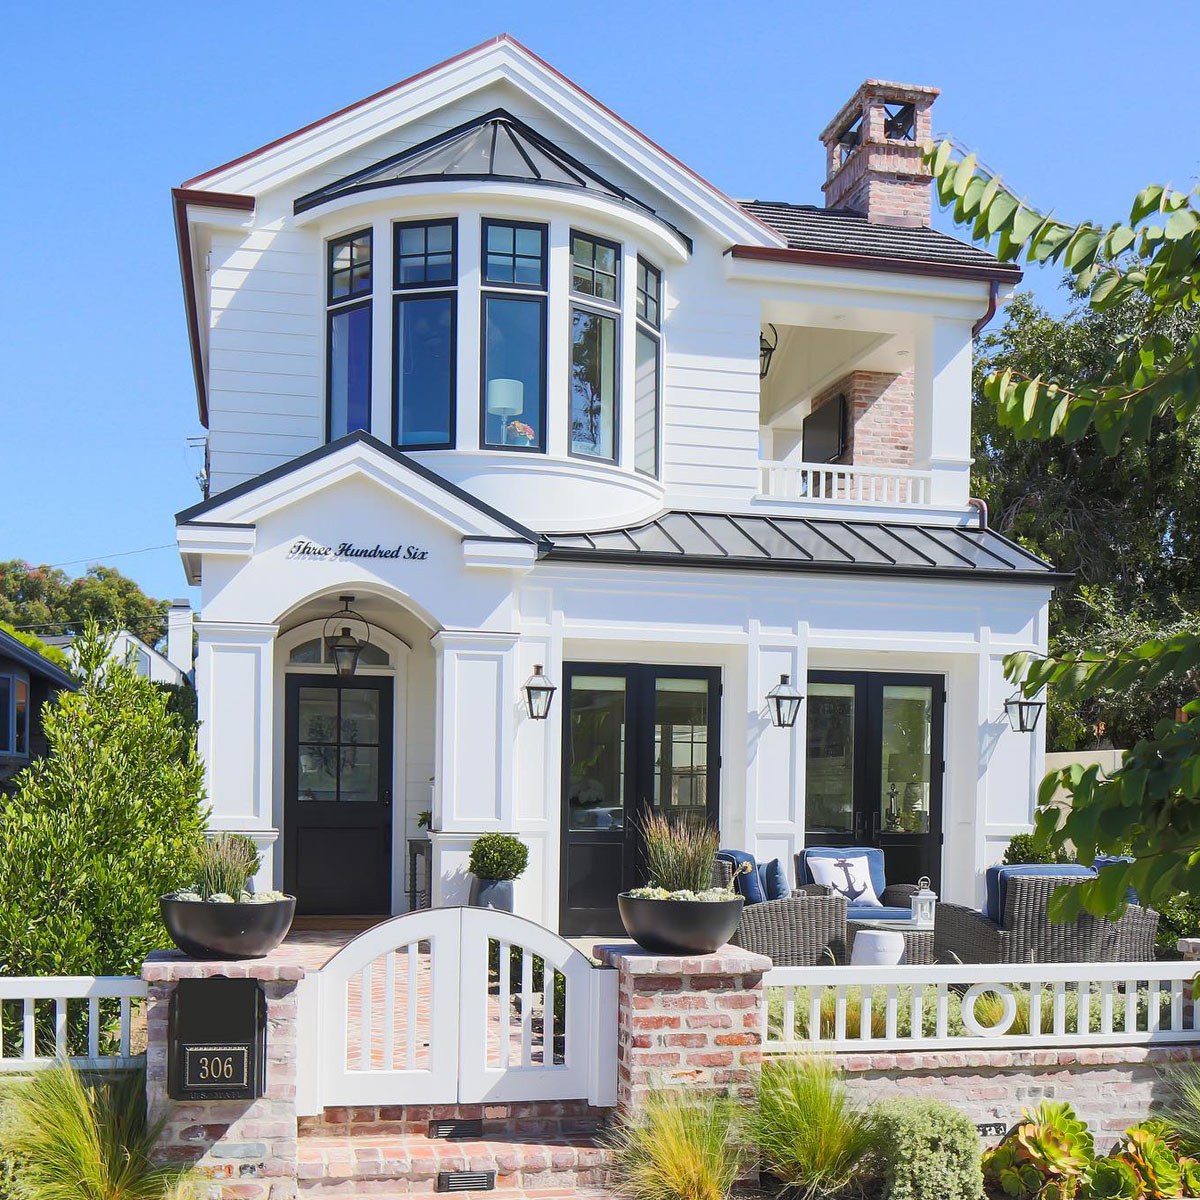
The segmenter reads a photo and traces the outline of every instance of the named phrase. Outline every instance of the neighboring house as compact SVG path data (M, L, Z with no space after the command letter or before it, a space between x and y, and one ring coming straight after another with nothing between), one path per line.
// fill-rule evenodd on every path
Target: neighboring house
M734 201L511 38L500 37L189 181L173 193L210 494L177 516L182 561L203 598L197 626L200 739L216 827L248 832L269 852L267 873L311 914L401 911L418 813L431 807L434 903L462 902L470 844L482 831L513 830L531 848L530 868L517 885L517 911L565 933L614 932L616 891L641 882L639 819L653 809L718 821L724 843L787 862L806 844L884 846L891 880L929 875L944 896L973 902L1011 835L1030 826L1045 737L1009 728L1002 657L1016 650L1044 651L1055 570L990 529L969 496L972 338L1021 279L1018 269L931 228L931 193L921 154L937 89L868 81L824 128L826 205ZM774 725L768 695L785 674L804 696L794 728ZM539 667L556 691L545 720L532 716L524 687ZM801 120L761 147L804 164ZM338 644L358 661L351 676L334 669Z
M190 603L185 600L172 601L168 614L168 631L166 653L161 652L125 628L113 635L111 658L121 662L130 662L139 675L153 682L177 686L190 682L193 668L192 617ZM43 636L42 640L48 644L58 646L74 661L75 651L74 644L76 633Z
M62 689L74 690L77 685L69 673L0 628L0 793L7 791L13 776L35 758L43 757L48 752L42 721L42 707Z

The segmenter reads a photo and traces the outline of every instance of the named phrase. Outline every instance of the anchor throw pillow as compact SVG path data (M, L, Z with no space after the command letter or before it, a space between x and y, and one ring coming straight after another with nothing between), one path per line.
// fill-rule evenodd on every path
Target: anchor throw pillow
M806 866L814 882L832 888L835 893L844 896L850 904L880 906L881 902L876 894L871 881L867 856L823 857L814 855L807 858Z

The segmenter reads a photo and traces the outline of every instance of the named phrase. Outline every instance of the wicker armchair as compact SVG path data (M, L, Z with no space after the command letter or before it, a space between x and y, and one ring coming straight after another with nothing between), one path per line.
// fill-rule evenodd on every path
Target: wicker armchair
M1112 921L1083 913L1072 923L1052 923L1046 913L1050 897L1059 886L1079 886L1068 875L1029 875L1009 877L1003 902L1003 921L998 923L975 909L951 903L937 903L935 922L935 954L941 962L955 959L965 963L994 963L1152 961L1155 956L1155 936L1159 913L1130 903L1120 920Z
M834 962L843 963L848 960L847 901L819 884L794 889L790 898L764 901L744 907L738 930L731 939L731 944L768 957L778 966L824 965L829 963L831 954ZM719 859L714 863L712 880L714 886L728 887L732 878L732 868L728 862Z

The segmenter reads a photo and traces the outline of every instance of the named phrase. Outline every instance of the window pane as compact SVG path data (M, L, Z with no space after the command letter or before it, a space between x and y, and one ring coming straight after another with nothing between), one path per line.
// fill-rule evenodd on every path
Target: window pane
M343 802L363 802L372 803L379 801L378 748L374 746L369 747L349 745L343 745L340 752L339 800Z
M23 679L15 679L15 754L24 755L29 753L28 736L29 683Z
M540 288L545 286L544 258L545 232L544 228L522 228L511 225L489 223L486 227L484 270L486 281L494 283L512 283Z
M343 688L341 692L340 735L343 746L349 745L378 744L380 740L379 719L379 692L373 689L357 688Z
M637 315L656 328L659 326L659 303L661 291L661 275L656 269L639 260L637 270L636 307Z
M576 308L572 314L573 341L571 391L571 452L609 459L615 459L614 424L615 420L617 355L616 318Z
M517 257L515 267L515 282L533 286L540 286L542 282L542 266L541 259Z
M440 251L447 252L451 249L451 234L452 230L450 224L439 224L427 227L427 250L431 253Z
M851 834L854 830L853 812L855 749L855 686L850 684L812 682L809 687L807 726L806 815L807 833L811 843L812 835L823 833Z
M330 801L336 799L336 770L338 758L337 746L301 744L298 748L297 775L297 797L303 801Z
M454 374L453 296L396 298L394 375L396 396L396 419L395 442L399 446L445 445L453 441L451 426Z
M659 380L659 345L657 339L640 329L636 333L636 354L634 404L634 465L636 470L649 475L656 475L658 470L658 402Z
M652 802L657 812L686 823L702 823L707 817L707 760L709 717L708 712L708 684L706 680L676 679L658 679L655 683L654 712L654 772Z
M625 760L626 742L626 700L624 679L599 676L574 676L567 699L568 757L568 825L571 830L620 829L624 827Z
M337 690L332 688L301 687L299 691L298 703L299 709L298 726L300 740L310 743L335 743L337 739Z
M367 666L386 666L390 662L387 653L380 647L372 643L368 643L360 650L359 664Z
M0 676L0 753L12 753L13 685L13 679L8 676Z
M520 228L516 230L516 252L521 255L532 255L540 258L542 251L542 243L543 235L541 230Z
M329 248L329 298L335 302L370 293L372 284L371 266L372 259L370 230L356 235L331 242Z
M501 252L511 254L514 248L514 232L513 226L492 224L488 226L487 248L489 252Z
M883 829L888 832L925 833L929 828L931 789L931 717L933 705L933 688L926 686L884 685L882 692L882 781L880 808Z
M332 440L358 429L368 429L370 422L370 338L371 312L368 304L330 313L328 337L329 369L329 433Z
M306 664L321 663L321 643L319 637L298 645L293 649L289 656L289 661L293 663Z
M447 222L396 228L395 286L400 287L428 284L446 284L454 282L453 226Z
M544 300L486 296L483 301L485 366L484 387L485 444L489 446L531 446L544 449L541 413L545 365Z

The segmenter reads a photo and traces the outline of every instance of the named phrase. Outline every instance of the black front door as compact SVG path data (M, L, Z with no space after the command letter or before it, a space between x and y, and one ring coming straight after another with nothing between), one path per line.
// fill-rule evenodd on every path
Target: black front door
M622 928L615 900L618 892L646 883L642 863L641 816L655 811L682 820L718 822L720 669L610 664L566 664L564 670L562 855L561 859L560 930L566 935L617 934Z
M381 915L391 911L391 800L393 688L391 678L288 675L286 692L284 877L286 890L297 896L297 913L312 915Z
M935 889L939 887L942 837L943 733L945 686L942 676L881 673L810 671L807 696L806 841L807 846L877 846L884 850L888 883L915 883L921 875L929 876Z

